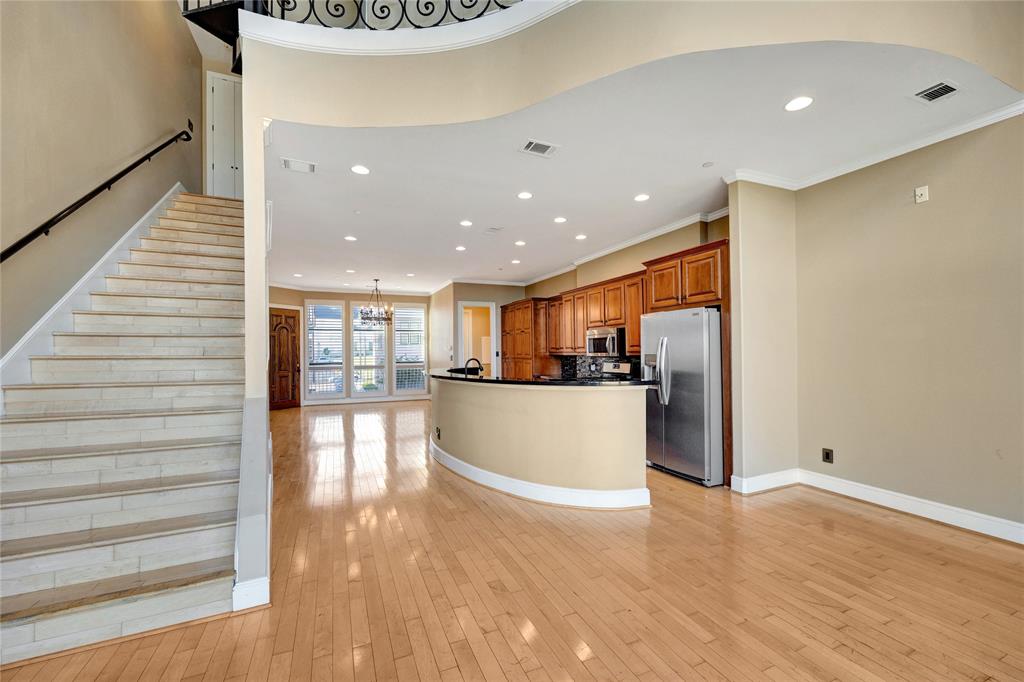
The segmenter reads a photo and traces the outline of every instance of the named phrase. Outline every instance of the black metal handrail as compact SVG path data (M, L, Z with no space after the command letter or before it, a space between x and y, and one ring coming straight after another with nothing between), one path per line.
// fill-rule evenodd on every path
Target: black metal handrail
M12 245L0 252L0 262L5 261L40 236L47 235L53 227L71 215L105 190L110 190L115 183L143 164L149 161L159 152L181 140L187 142L192 140L192 134L187 130L182 130L137 159L133 163L99 185L94 189L65 208L39 226L16 241Z

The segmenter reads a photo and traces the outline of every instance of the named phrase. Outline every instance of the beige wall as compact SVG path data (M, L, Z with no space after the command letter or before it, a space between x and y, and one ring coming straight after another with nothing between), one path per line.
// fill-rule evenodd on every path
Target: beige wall
M304 305L304 300L352 301L364 304L367 300L367 293L356 293L321 291L312 291L300 290L271 286L269 290L269 301L271 305L278 304L298 306ZM409 302L426 304L429 310L430 297L426 296L402 295L387 294L382 296L386 302Z
M455 282L453 297L455 302L462 301L471 301L494 302L498 307L525 298L525 287L516 286L463 283Z
M429 297L430 304L429 321L430 334L429 355L431 368L438 369L445 369L452 366L454 349L454 285L449 284Z
M1017 521L1024 521L1024 198L1024 117L1017 117L798 192L796 256L798 290L799 464L804 468ZM930 202L913 203L915 186L930 185ZM821 463L821 447L835 448L835 464Z
M195 125L194 140L169 148L52 230L6 262L0 269L2 324L0 347L5 353L101 256L179 180L192 191L201 190L202 151L201 56L175 2L0 2L0 91L2 125L0 239L5 247L130 163L148 149L186 127L188 117Z
M551 297L572 289L577 288L577 273L575 267L574 269L534 283L526 286L525 293L527 297Z
M797 389L796 385L797 331L795 248L796 208L794 192L746 182L736 182L729 185L733 420L734 448L734 474L746 478L793 468L797 466Z

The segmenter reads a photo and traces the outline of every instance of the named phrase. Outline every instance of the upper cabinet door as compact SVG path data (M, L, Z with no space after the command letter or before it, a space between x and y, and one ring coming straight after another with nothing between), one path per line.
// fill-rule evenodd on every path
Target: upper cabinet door
M564 296L560 305L561 324L560 325L560 350L564 353L570 353L574 352L573 346L574 312L574 298L571 296Z
M573 351L578 354L586 354L586 331L587 327L586 312L586 301L587 297L584 293L580 293L573 296L574 304Z
M712 251L687 256L682 259L682 274L684 289L684 300L688 303L696 303L716 301L722 299L722 272L721 261L722 253L719 248Z
M623 297L624 295L624 286L622 282L605 286L603 290L604 306L604 323L609 326L617 326L625 324L625 317Z
M586 323L588 328L604 326L605 322L604 317L604 294L601 288L589 289L586 293Z
M547 326L548 350L550 354L555 354L559 352L561 348L560 343L560 328L561 302L552 300L548 304L548 319Z
M681 281L680 273L681 265L680 260L673 260L651 266L648 270L649 300L649 309L654 310L676 306L682 302Z
M634 355L639 354L641 349L640 340L640 317L643 313L643 277L636 277L624 282L624 310L626 334L627 355Z

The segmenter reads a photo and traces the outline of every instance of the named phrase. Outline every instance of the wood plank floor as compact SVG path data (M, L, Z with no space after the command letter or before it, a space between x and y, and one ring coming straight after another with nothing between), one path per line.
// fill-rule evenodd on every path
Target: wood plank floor
M721 488L709 490L651 471L652 509L621 512L570 510L518 500L465 481L432 461L427 451L429 402L291 409L272 414L275 468L272 608L176 629L6 670L9 682L94 680L1024 680L1024 550L1012 545L808 488L796 487L745 498Z

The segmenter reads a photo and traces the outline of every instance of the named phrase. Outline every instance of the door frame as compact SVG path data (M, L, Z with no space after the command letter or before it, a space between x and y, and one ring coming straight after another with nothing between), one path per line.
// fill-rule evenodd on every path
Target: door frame
M490 317L491 351L490 363L492 367L492 377L501 377L501 358L495 354L499 348L501 328L497 315L497 304L492 301L456 301L455 330L455 360L458 367L464 366L467 358L464 357L463 338L463 316L465 307L484 307L489 308Z
M268 315L267 320L269 323L270 309L281 309L294 310L298 312L299 321L298 338L298 348L300 364L299 408L305 404L306 367L305 348L305 312L303 307L293 305L268 303L267 312ZM268 363L268 370L267 375L268 379L267 392L269 404L269 336L267 337Z
M213 196L213 175L207 166L211 163L213 138L211 129L213 118L213 99L211 90L214 79L230 80L241 84L242 77L234 74L226 74L210 70L206 71L204 98L206 103L204 114L205 118L203 127L204 147L204 179L205 193ZM284 308L289 306L274 306Z

